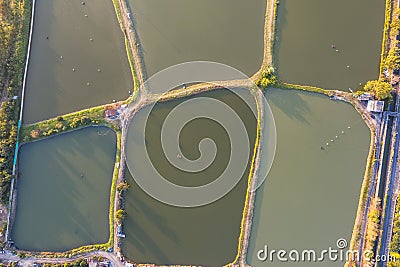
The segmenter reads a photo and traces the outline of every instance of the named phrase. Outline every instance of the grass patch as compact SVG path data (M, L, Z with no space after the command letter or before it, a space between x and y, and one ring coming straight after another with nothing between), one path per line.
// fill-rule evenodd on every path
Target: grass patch
M22 142L29 142L38 140L49 137L54 135L88 126L101 125L107 126L115 130L117 126L109 122L104 119L104 115L105 105L90 108L60 116L28 125L22 126L20 135Z
M276 87L282 89L286 89L293 90L293 89L311 92L318 93L322 94L329 95L333 94L335 91L312 86L302 85L292 84L278 81L275 85L274 87Z

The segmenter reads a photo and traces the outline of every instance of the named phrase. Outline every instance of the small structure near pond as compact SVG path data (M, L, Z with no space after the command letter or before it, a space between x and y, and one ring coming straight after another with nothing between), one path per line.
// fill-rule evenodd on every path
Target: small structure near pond
M125 238L125 235L122 231L122 226L120 223L117 227L117 236L123 238Z
M372 112L380 113L383 112L384 108L384 101L370 100L369 99L367 106L367 111Z
M108 109L110 110L106 110L105 113L106 118L111 119L115 119L117 118L119 114L117 110L115 109Z

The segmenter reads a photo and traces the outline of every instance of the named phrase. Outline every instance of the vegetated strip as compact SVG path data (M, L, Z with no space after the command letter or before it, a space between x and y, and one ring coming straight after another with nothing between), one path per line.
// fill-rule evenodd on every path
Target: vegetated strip
M388 44L390 28L390 24L392 13L393 6L392 1L394 0L386 0L385 9L385 19L383 31L383 35L381 51L380 70L380 76L383 77L384 73L384 60L389 49L389 44Z
M10 231L11 231L12 220L14 219L15 211L15 205L12 205L15 203L14 190L17 175L16 172L17 164L17 160L19 148L20 136L19 138L22 122L23 112L25 92L29 60L31 47L31 43L33 30L34 21L35 7L36 0L33 0L31 7L30 22L28 42L26 52L26 57L23 77L22 84L22 90L20 98L21 99L20 104L18 121L17 126L17 130L16 139L12 169L12 173L13 177L11 183L8 207L7 222L5 237L5 241L8 241Z
M400 195L398 195L396 201L395 211L393 221L393 225L392 238L390 246L390 255L394 257L397 261L395 262L400 261Z
M293 89L305 91L327 95L329 96L332 95L339 93L339 91L334 90L330 90L317 87L313 86L304 85L292 84L278 81L275 86L276 87L282 89L286 89L293 90ZM345 96L345 93L347 96L347 93L343 92Z
M104 117L104 113L106 105L102 105L96 107L85 109L80 111L74 112L61 116L59 116L46 120L27 125L23 125L21 129L21 139L23 143L25 143L40 140L44 138L50 137L57 134L63 133L74 130L84 127L91 126L107 126L115 130L118 128L116 124L106 120Z
M26 52L31 14L31 1L21 0L0 0L0 4L1 8L0 13L0 64L1 68L0 73L2 82L1 87L0 128L0 137L1 141L0 148L0 156L2 164L0 168L1 177L0 186L0 200L3 205L10 201L10 193L15 172L14 166L16 157L18 127L18 123L21 99L21 92L23 81ZM4 234L8 226L5 222L1 222L2 226L0 231ZM8 207L8 214L12 210Z

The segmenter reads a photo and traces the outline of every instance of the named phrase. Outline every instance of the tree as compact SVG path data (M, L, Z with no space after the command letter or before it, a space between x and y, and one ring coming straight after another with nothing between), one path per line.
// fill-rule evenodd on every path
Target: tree
M120 209L116 211L115 217L118 223L121 223L125 218L127 214L127 213L124 209Z
M395 70L400 68L400 50L397 46L393 46L389 51L387 56L384 61L384 67L388 69Z
M391 35L394 36L398 34L400 29L400 20L397 15L396 17L394 17L391 24L390 23L391 31Z
M384 81L381 79L377 80L368 81L365 85L364 88L364 90L370 92L374 95L376 99L381 100L391 98L391 95L392 87L389 83Z
M117 189L118 192L122 192L127 190L127 188L128 190L130 186L126 181L122 181L124 182L119 183L116 189Z
M275 85L277 81L275 74L274 76L274 71L275 71L273 67L268 67L267 70L263 71L261 75L261 78L256 82L257 86L259 86L265 89L267 87Z

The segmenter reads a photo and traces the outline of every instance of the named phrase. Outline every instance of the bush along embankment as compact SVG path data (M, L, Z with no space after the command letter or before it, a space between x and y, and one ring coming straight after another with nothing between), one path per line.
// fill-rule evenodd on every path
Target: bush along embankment
M8 202L10 192L11 182L13 177L12 173L18 125L18 118L20 107L20 101L19 97L22 86L27 45L28 44L29 28L31 9L31 2L24 0L0 0L0 78L1 82L0 86L1 96L0 119L0 201L4 204Z

